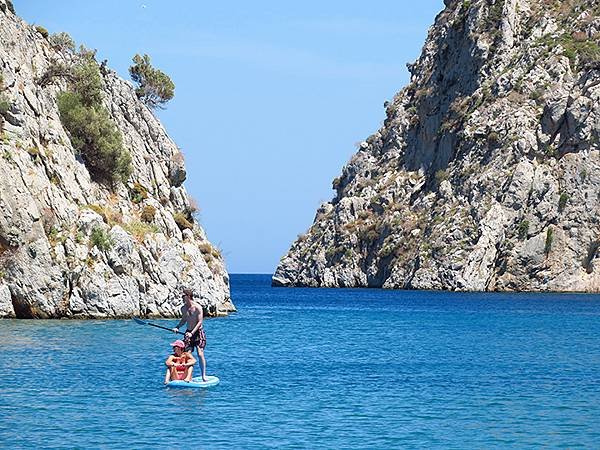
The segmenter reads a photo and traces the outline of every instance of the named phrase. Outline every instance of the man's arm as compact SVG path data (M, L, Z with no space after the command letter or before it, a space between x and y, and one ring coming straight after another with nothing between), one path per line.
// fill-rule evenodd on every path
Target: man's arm
M182 325L186 322L187 317L186 317L187 315L183 307L181 310L182 317L176 327L172 329L174 331L172 332L177 332Z

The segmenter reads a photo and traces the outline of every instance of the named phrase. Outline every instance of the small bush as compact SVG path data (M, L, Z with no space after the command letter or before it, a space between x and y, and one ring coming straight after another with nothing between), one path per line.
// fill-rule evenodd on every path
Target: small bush
M211 254L212 252L212 246L210 243L206 242L202 242L197 245L202 254Z
M197 245L199 249L203 255L210 255L214 258L219 258L221 257L221 253L219 249L215 247L208 242L202 242Z
M88 204L83 208L89 209L95 212L102 217L103 221L111 227L116 224L122 225L123 221L122 214L113 210L109 207L92 204Z
M7 97L4 95L0 95L0 116L4 116L11 108L11 104Z
M134 221L124 225L123 226L124 229L133 236L135 237L138 242L142 242L147 234L152 234L157 233L160 229L155 225L153 225L146 223L138 221Z
M59 32L61 33L56 33L49 36L49 41L51 45L55 48L60 51L66 51L75 52L75 42L68 33L64 32Z
M35 26L36 31L42 35L43 37L47 39L49 37L49 33L47 29L45 27L38 25L39 26Z
M130 75L133 81L138 84L135 92L138 98L151 108L160 107L173 98L175 86L169 76L152 66L150 61L150 57L146 54L142 56L136 54L133 59L134 64L129 69Z
M176 223L180 229L182 231L186 229L193 229L193 224L190 219L190 218L185 215L185 214L178 212L173 215L173 217Z
M435 172L435 179L437 183L437 184L441 184L442 181L448 180L449 176L447 170L443 170L441 169Z
M537 103L542 99L545 93L545 89L543 87L539 87L530 93L529 98Z
M132 198L131 199L132 202L137 204L148 198L148 192L146 188L146 187L141 184L136 182L137 183L134 183L132 188L131 191Z
M559 212L562 212L564 210L569 199L570 198L568 194L564 193L561 193L559 199L558 208Z
M529 229L529 221L525 220L524 220L519 223L519 224L517 228L518 237L520 240L524 240L527 238Z
M547 256L550 253L553 243L554 238L553 234L553 230L550 226L547 230L546 238L545 243L544 252Z
M496 145L499 143L500 139L500 138L499 134L495 131L490 131L487 136L487 140L489 144Z
M103 251L107 251L111 249L114 244L110 236L107 231L100 227L96 227L91 231L90 241L92 246L96 246L99 250Z
M198 203L196 199L190 195L188 193L187 197L188 203L188 211L189 215L197 220L199 220L200 214L200 208Z
M28 147L27 150L28 154L34 159L36 159L40 156L40 152L39 148L35 146L30 146L32 147Z
M146 205L143 209L141 215L141 219L143 222L150 223L154 221L155 216L156 212L156 208L150 205Z

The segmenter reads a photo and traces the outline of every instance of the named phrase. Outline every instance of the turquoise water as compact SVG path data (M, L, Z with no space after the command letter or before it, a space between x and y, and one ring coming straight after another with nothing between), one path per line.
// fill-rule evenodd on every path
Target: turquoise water
M370 290L272 289L266 276L232 276L232 296L240 312L227 318L209 320L205 325L208 338L207 357L209 373L221 377L221 385L205 390L175 390L162 387L163 366L173 334L130 321L0 321L0 445L21 448L59 447L74 448L265 448L402 448L578 447L595 448L600 441L600 298L588 295L469 294ZM174 320L159 322L172 327Z

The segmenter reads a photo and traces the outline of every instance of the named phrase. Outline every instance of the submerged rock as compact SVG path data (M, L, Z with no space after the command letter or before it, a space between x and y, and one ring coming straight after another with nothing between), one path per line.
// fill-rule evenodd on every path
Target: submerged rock
M320 209L310 230L295 241L280 263L273 278L273 286L340 286L464 290L599 291L600 272L596 267L600 237L600 10L593 0L548 3L541 0L449 0L430 30L420 58L410 66L411 82L387 103L384 126L367 139L333 183L337 195Z

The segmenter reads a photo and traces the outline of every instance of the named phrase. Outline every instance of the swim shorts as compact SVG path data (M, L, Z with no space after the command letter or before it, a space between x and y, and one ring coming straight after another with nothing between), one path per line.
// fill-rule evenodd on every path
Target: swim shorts
M206 345L206 336L202 327L195 333L190 336L192 337L185 336L184 341L186 347L185 348L186 351L192 351L198 347L204 349ZM191 330L186 330L186 333L191 332Z

